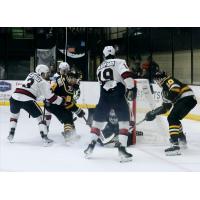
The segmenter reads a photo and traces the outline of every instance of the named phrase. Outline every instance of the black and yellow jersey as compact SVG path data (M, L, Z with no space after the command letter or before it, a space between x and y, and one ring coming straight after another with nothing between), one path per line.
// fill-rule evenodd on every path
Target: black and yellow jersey
M61 96L65 98L67 104L66 107L68 109L76 110L78 108L74 99L74 96L77 90L77 87L79 87L79 85L71 85L69 84L65 75L58 75L51 83L51 89L56 95Z
M190 96L194 96L194 94L192 90L188 85L183 83L176 79L169 76L163 80L161 84L162 90L163 99L165 103L175 103L179 100L185 97Z

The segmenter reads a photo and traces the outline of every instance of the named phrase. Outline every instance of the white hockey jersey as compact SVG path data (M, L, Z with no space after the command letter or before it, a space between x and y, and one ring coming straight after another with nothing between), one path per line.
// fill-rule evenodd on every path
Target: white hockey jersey
M51 87L50 83L45 80L38 74L34 72L29 74L23 83L21 87L17 87L15 91L12 96L15 100L22 101L36 100L37 99L41 97L43 97L48 101L51 103L52 103L60 105L63 100L61 97L57 96L51 91Z
M104 61L103 61L99 67L97 69L97 74L98 80L100 84L104 89L108 91L108 90L113 88L117 86L117 83L122 83L126 88L130 89L134 87L134 82L132 76L132 74L127 65L125 60L121 59L108 59Z

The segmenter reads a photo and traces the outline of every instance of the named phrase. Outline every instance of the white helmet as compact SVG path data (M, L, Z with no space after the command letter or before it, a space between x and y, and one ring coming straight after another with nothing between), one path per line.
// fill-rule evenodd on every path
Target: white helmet
M64 70L69 71L70 69L70 67L68 63L66 62L62 62L60 63L58 68Z
M113 46L107 46L105 47L104 48L103 53L105 57L109 56L110 55L114 56L115 54L115 48L114 50Z
M70 69L70 67L68 63L66 62L62 62L59 64L59 68L58 66L60 74L63 75L65 74L65 76Z
M36 72L37 73L41 75L43 72L46 76L47 73L49 73L49 69L48 66L41 64L37 65L37 66L35 70Z

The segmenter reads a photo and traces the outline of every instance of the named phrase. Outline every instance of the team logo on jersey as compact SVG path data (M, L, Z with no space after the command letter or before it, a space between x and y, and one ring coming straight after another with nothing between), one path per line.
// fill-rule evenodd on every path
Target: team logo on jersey
M0 81L0 92L5 92L11 90L11 83L9 83L4 81Z

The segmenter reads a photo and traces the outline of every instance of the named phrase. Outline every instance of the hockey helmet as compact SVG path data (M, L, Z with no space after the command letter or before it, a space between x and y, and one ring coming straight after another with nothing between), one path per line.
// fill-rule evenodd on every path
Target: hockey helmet
M67 79L68 83L73 84L79 83L78 82L78 80L80 76L79 75L79 74L75 68L70 69L67 73Z
M41 64L37 65L37 66L35 70L35 72L42 76L43 76L43 78L47 79L49 77L50 73L49 67L45 65Z
M70 69L70 67L68 63L66 62L62 62L60 63L58 69L59 67L59 71L62 75L67 73Z
M109 56L109 55L114 56L115 56L115 50L113 46L105 46L103 50L103 54L105 58Z
M110 113L109 114L109 118L108 119L111 124L113 124L113 125L118 123L118 119L115 113L114 109L111 109Z
M164 71L159 71L157 72L156 72L153 78L159 86L160 85L161 85L168 76L166 72Z

